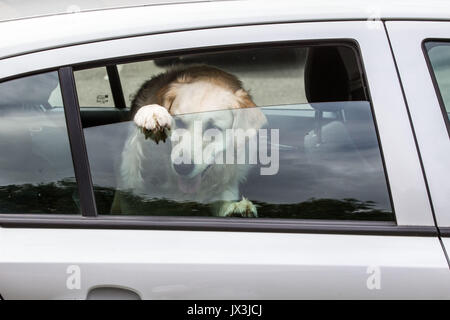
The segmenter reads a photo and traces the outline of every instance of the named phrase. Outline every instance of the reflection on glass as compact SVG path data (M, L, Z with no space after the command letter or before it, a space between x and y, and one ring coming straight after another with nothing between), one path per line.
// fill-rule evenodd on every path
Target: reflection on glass
M124 64L118 66L122 85L127 106L131 106L134 96L142 85L149 77L157 75L179 65L198 64L212 65L236 76L245 84L245 88L252 94L253 101L259 106L263 106L284 104L303 103L307 101L305 94L304 81L303 77L307 48L290 48L285 47L279 48L249 49L245 50L213 53L184 55L177 57L161 58L149 61L143 61ZM88 86L92 88L98 86L93 77L89 86L87 78L84 85L80 81L79 85Z
M99 67L90 69L75 71L74 74L76 84L77 94L79 101L80 108L96 108L101 107L110 108L114 108L114 102L106 67Z
M241 201L244 197L252 203L256 210L256 216L260 218L328 219L392 221L394 217L369 102L334 102L303 105L291 105L208 112L176 116L174 126L168 139L157 144L139 131L133 122L124 122L84 129L99 214L124 214L166 216L238 216L222 214L224 205ZM242 139L236 135L236 119L248 118L248 112L262 112L267 120L265 125L246 132L246 136Z
M0 84L0 213L54 213L65 214L78 213L78 196L66 127L63 107L54 107L48 101L53 92L53 99L61 97L60 93L55 95L54 91L58 86L58 74L54 72L5 82ZM56 101L55 105L62 106L62 101Z
M440 93L442 97L446 110L447 114L450 120L450 44L445 42L441 43L431 42L427 43L428 53L432 66L439 88Z

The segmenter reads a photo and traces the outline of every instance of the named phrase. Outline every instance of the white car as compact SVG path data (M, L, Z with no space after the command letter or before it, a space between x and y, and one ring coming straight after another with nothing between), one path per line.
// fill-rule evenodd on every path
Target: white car
M162 0L147 6L143 3L106 8L71 6L46 11L55 4L46 0L32 13L0 0L0 238L0 297L6 299L450 299L450 170L450 3L446 1L291 1L195 1L188 4ZM130 107L144 82L172 68L199 64L215 67L239 78L260 113L268 120L264 127L257 127L258 156L242 164L248 169L232 189L233 197L222 199L211 182L222 183L230 164L216 161L199 175L171 185L170 157L172 139L158 143L137 133L141 149L131 149L129 137L138 131ZM256 210L254 216L217 216L209 209L216 202L238 203L244 196ZM209 111L210 126L220 132L221 111ZM200 200L197 194L202 187L209 188L212 201ZM141 153L140 161L131 164L124 155ZM117 211L113 203L118 194L127 201ZM142 179L122 185L132 171ZM249 109L235 109L234 119ZM172 115L180 124L187 115ZM164 159L149 161L156 154Z

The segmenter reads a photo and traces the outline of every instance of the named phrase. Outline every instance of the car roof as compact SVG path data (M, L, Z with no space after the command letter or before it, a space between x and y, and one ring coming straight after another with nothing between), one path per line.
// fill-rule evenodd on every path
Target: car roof
M24 19L51 15L64 14L76 12L82 12L98 10L111 9L142 6L171 4L193 2L212 1L227 1L225 0L38 0L40 1L32 0L11 1L5 0L0 0L0 22L9 20Z
M393 20L397 19L418 20L450 20L450 2L446 0L380 0L376 1L366 0L281 0L275 1L243 0L202 1L164 0L144 1L110 0L111 6L106 9L86 9L87 11L51 15L0 22L0 59L48 49L96 41L106 40L128 36L136 36L163 32L253 24L312 21L357 20ZM42 0L50 3L57 0ZM137 6L127 7L132 4Z

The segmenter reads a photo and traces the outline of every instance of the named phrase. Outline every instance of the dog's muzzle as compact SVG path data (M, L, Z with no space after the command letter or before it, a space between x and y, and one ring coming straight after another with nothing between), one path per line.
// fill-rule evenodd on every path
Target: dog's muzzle
M184 193L188 194L192 194L198 191L201 185L201 182L205 174L211 166L210 165L203 170L202 173L198 174L194 177L188 177L193 172L195 168L195 164L184 164L176 165L174 164L173 166L178 176L177 179L179 189Z
M195 165L193 164L185 164L181 163L183 164L174 164L173 166L176 173L182 176L186 176L190 175L193 171L195 167Z

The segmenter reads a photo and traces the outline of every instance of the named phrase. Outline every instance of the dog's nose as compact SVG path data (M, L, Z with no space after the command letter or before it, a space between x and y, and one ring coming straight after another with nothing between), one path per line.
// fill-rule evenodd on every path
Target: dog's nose
M180 175L185 176L189 175L194 169L194 164L174 164L174 168L176 172Z

